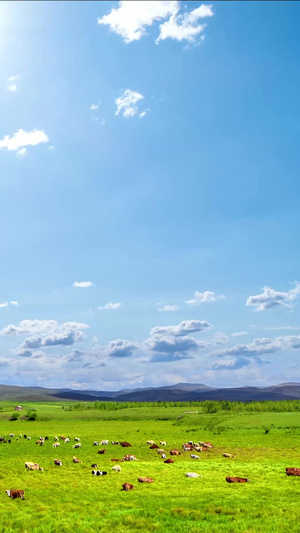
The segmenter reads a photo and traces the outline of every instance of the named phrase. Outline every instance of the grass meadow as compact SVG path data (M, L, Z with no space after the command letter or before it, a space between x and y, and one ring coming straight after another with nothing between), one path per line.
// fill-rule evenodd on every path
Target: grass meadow
M300 532L300 478L286 477L285 466L300 466L300 411L270 412L218 411L213 413L203 412L200 403L198 407L163 405L126 406L117 410L97 409L85 404L76 407L72 402L34 403L23 403L24 411L16 422L8 420L15 404L11 402L0 402L0 435L6 437L11 433L15 434L11 444L0 443L0 532L13 533L96 532L170 532L249 533ZM188 441L211 441L215 446L211 451L199 453L201 460L192 460L189 451L174 459L174 464L166 465L154 449L150 451L147 439L167 441L167 458L172 447L181 448L182 443ZM109 444L105 455L98 455L93 442L103 439L129 441L133 446L127 449ZM139 461L121 463L121 473L112 471L112 458L122 458L126 452L134 454ZM24 489L26 500L12 500L5 494L6 489ZM249 477L252 483L240 484L229 484L224 480L227 475ZM54 435L70 436L71 443L62 442L58 450L52 447ZM97 463L99 469L108 470L108 476L91 476L91 463ZM24 466L25 461L38 462L45 471L27 471ZM22 419L30 407L37 410L37 419L33 421ZM151 476L154 480L154 484L138 484L138 476ZM123 482L134 483L135 490L128 492L121 491ZM41 434L49 437L44 446L34 444ZM203 478L191 479L185 477L185 472L198 472ZM72 449L75 437L81 438L82 448L77 450ZM234 453L235 459L223 458L222 452ZM16 438L20 434L31 435L31 441ZM82 460L82 464L72 464L73 454ZM63 467L54 466L53 459L62 459ZM190 409L198 412L186 413Z

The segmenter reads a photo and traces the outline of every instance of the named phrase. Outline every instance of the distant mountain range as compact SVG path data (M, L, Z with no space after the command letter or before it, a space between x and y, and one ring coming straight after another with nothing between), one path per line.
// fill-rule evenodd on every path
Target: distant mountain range
M61 389L51 389L39 387L24 387L4 385L0 385L0 400L15 400L19 402L32 401L52 401L56 400L95 401L141 402L152 401L193 401L216 400L243 401L286 400L291 400L300 399L300 383L285 383L277 385L265 387L254 387L248 386L233 388L215 388L201 384L179 383L175 385L153 388L145 388L129 389L117 391L105 391Z

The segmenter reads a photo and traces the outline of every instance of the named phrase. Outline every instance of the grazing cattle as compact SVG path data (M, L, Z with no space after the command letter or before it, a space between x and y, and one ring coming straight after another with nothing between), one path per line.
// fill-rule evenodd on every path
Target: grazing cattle
M121 460L121 459L112 458L111 461L118 462L122 461Z
M27 440L31 440L31 437L29 436L28 435Z
M160 454L165 453L165 450L163 449L157 449L157 453Z
M98 467L98 465L96 464L92 464L91 467L95 469L99 468Z
M22 434L21 435L20 433L19 438L22 439Z
M20 489L15 489L13 490L6 490L7 495L11 498L13 499L20 498L24 500L25 499L25 495L24 490Z
M226 479L227 482L230 483L241 483L250 482L250 480L248 478L236 477L227 476Z
M58 437L56 436L54 436L54 440L57 441L58 441Z
M162 453L164 454L161 454L162 459L166 459L166 454Z
M170 459L165 460L164 463L169 464L175 463L174 462L174 460L170 458Z
M40 439L37 441L36 440L36 444L40 445L44 445L44 440Z
M111 441L111 444L113 445L117 445L120 443L117 441Z
M152 483L155 481L151 478L147 477L139 477L138 480L138 482L143 483Z
M123 459L121 460L124 461L130 461L137 460L137 458L133 455L125 455Z
M13 437L16 435L12 433L8 435L10 436L9 437L13 438Z
M200 457L198 455L192 454L191 455L191 459L200 459Z
M93 446L99 446L99 443L96 441L94 441Z
M11 443L11 439L8 439L7 441L10 445ZM6 442L5 439L4 442Z
M170 454L173 456L177 455L181 455L181 451L180 453L177 449L174 449L170 451Z
M159 449L159 446L155 444L152 444L150 447L151 451L153 449Z
M167 446L167 442L165 441L160 441L160 445L165 446Z
M75 449L80 448L81 447L81 443L77 443L72 446L74 450Z
M96 476L100 476L107 475L107 471L93 470L92 473L92 475Z
M70 442L70 438L66 437L68 438L65 438L64 442L66 443Z
M183 444L182 446L185 452L186 451L192 451L193 449L193 445L189 444L185 444L187 443Z
M81 463L82 461L77 458L74 456L73 455L72 461L73 459L73 463Z
M47 436L46 435L44 440L46 440L44 441L49 440L49 437Z
M193 447L194 450L200 452L202 452L202 447L198 446L200 445L194 444Z
M54 444L53 442L53 447L56 448L60 446L60 443L59 442L55 442Z
M130 445L128 442L122 441L124 442L120 442L120 445L123 447L131 447L131 443Z
M155 444L156 443L152 440L148 440L147 443L149 445Z
M120 465L116 465L112 467L112 470L119 472L121 471L121 466Z
M287 467L286 470L286 474L289 476L300 476L300 468Z
M62 461L60 460L55 459L54 462L54 464L58 466L62 466Z
M106 450L105 449L101 449L100 451L99 449L97 453L100 454L105 454L106 452Z
M66 437L62 436L59 436L60 439L64 441L66 440Z
M134 489L134 485L133 485L129 483L124 483L122 486L122 490L127 491L132 490Z
M43 471L43 469L44 468L40 467L38 463L29 462L25 462L25 468L29 470L39 470Z
M109 444L109 440L102 440L101 442L100 440L100 445L108 445Z
M228 453L227 453L223 453L223 457L232 458L236 457L232 454Z
M80 438L74 438L74 441L79 442L80 440Z
M203 446L206 448L214 448L213 444L210 443L210 442L207 442L203 443Z
M23 438L26 439L27 439L27 435L24 434Z
M187 476L185 477L192 478L197 478L202 477L202 476L196 473L193 472L189 472L185 474Z

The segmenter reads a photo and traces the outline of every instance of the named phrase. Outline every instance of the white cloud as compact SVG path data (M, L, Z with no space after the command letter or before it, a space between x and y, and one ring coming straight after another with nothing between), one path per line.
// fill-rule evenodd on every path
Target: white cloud
M193 320L189 321L182 321L179 325L169 326L157 326L153 328L150 333L151 336L161 335L174 336L185 336L191 333L197 333L205 330L213 326L205 321Z
M16 306L16 308L19 304L19 302L17 301L11 301L9 302L12 306Z
M260 355L269 354L284 350L292 350L296 349L299 350L300 346L300 335L296 336L289 336L270 338L260 338L254 339L251 343L247 344L242 344L232 347L224 349L217 350L211 353L211 355L215 355L219 357L230 356L253 357L262 356Z
M119 358L128 357L132 355L133 353L138 347L136 344L126 340L117 339L117 340L112 341L104 347L103 352L104 355L111 358Z
M150 110L151 109L146 109L140 113L139 116L141 118L142 118L148 114Z
M169 38L174 40L181 41L185 40L192 44L196 39L204 30L207 24L201 24L198 22L204 18L213 16L212 6L202 4L202 5L190 12L180 14L176 13L169 18L169 20L160 25L160 32L159 37L155 40L157 45L161 41Z
M83 281L81 282L75 281L73 284L74 287L81 288L87 288L93 286L93 282L89 281Z
M25 319L17 325L11 324L5 327L0 331L0 335L5 336L16 336L29 334L34 335L32 334L46 335L52 333L61 332L63 333L67 331L78 330L89 328L87 324L75 322L70 322L60 323L55 320L37 320Z
M121 302L115 302L117 303L109 302L103 306L98 306L98 309L101 310L114 310L118 309L122 305Z
M92 110L96 110L100 107L96 104L92 104L90 108L90 110L94 111Z
M27 150L26 148L22 148L16 153L18 154L16 154L18 158L22 158L26 156L27 154Z
M213 337L213 340L215 344L220 345L226 344L229 340L229 338L225 333L221 332L216 332Z
M126 89L123 94L119 97L114 100L117 106L117 110L115 114L116 116L121 112L125 118L134 117L139 111L138 105L134 105L139 101L144 99L144 96L140 93L133 91L129 89Z
M174 305L166 305L163 307L158 308L158 312L174 312L178 310L179 309L181 309L178 306Z
M12 92L16 92L17 90L17 85L15 83L11 83L13 84L8 85L7 89Z
M17 84L15 83L19 78L20 80L20 75L16 75L12 76L7 79L8 85L7 84L7 89L12 92L16 92L17 90Z
M6 308L10 305L15 307L18 306L18 302L16 301L9 301L4 302L1 302L0 304L0 308Z
M55 150L55 146L53 145L52 145L48 147L47 150L48 151L54 151Z
M176 360L190 358L189 352L196 351L207 347L207 343L200 342L189 336L179 337L160 335L155 335L147 340L145 343L146 349L150 350L153 354L149 362L171 362Z
M112 9L108 14L97 20L98 24L109 26L112 31L121 36L126 43L141 39L146 33L147 27L151 27L154 23L167 19L159 28L160 32L156 42L170 38L179 41L187 40L189 42L194 42L198 36L205 29L205 24L200 24L200 20L213 16L212 6L203 4L191 11L180 13L182 3L178 1L120 1L117 8Z
M14 82L19 79L20 79L20 75L15 75L10 77L6 80L9 82Z
M11 137L7 135L4 138L0 140L0 149L3 148L7 149L9 151L17 151L24 147L29 146L35 146L41 143L45 143L49 141L48 137L44 131L45 130L39 130L35 129L29 132L20 129Z
M0 304L0 308L7 308L9 304L8 302L1 302Z
M203 293L196 291L193 299L186 301L187 304L192 305L199 305L203 303L214 302L221 299L225 299L224 295L217 296L214 292L208 291L203 292Z
M249 334L247 331L242 331L238 332L235 332L231 333L231 337L235 338L236 337L240 337L245 336Z
M109 14L105 15L97 20L98 24L104 25L108 25L112 31L120 35L127 44L135 40L139 40L146 32L147 26L150 26L156 21L162 20L178 12L179 8L179 2L175 1L120 1L117 8L111 10Z
M289 291L285 292L280 292L273 289L269 287L265 286L262 293L258 295L249 297L246 302L246 306L254 306L256 311L264 311L268 310L277 306L281 306L289 308L292 308L291 302L297 298L300 294L300 283L295 281L295 287Z

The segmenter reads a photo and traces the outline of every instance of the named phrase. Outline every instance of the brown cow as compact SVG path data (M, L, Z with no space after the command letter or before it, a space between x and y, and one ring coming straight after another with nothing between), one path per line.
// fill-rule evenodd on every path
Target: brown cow
M105 449L101 449L100 451L99 449L97 453L100 454L105 454L106 452L106 450Z
M202 444L205 448L214 448L214 445L209 442L206 442Z
M128 491L134 489L134 485L133 485L129 483L125 483L122 485L123 489L123 490Z
M152 444L149 449L152 449L150 450L155 449L159 449L159 446L155 444Z
M138 480L140 483L152 483L155 481L151 478L147 477L139 477Z
M73 459L73 463L80 463L83 462L74 456L73 457L72 461Z
M228 453L223 453L223 457L231 458L235 458L236 457L232 454Z
M122 461L121 460L121 459L112 458L111 461L118 462Z
M54 462L54 464L58 466L62 466L62 461L60 460L55 459Z
M294 476L300 476L300 468L287 467L286 469L286 473L289 477L291 475Z
M170 458L170 459L165 460L164 463L169 464L174 463L174 460Z
M226 480L228 483L232 483L236 482L237 483L241 483L250 482L250 480L248 478L236 477L227 476L226 479Z
M170 454L173 456L177 455L181 455L181 451L180 453L177 449L174 449L170 451Z
M24 490L20 489L16 489L12 490L7 490L6 492L9 497L13 499L18 498L25 499L25 495Z
M131 447L131 444L127 443L129 442L124 441L119 443L122 447Z
M183 449L186 451L193 450L193 445L188 443L188 444L186 443L182 445Z

